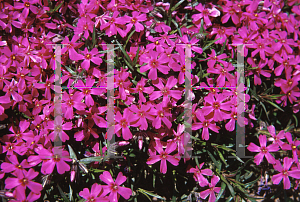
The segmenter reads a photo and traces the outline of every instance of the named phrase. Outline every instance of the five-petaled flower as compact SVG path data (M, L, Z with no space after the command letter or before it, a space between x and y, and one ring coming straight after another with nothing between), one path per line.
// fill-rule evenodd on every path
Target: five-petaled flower
M269 163L274 164L275 162L275 158L268 152L275 152L279 150L279 148L277 144L272 144L268 146L266 146L267 144L267 139L265 135L260 135L259 137L260 147L251 142L247 148L249 151L254 152L260 152L254 157L254 161L258 166L262 161L265 156L268 162Z

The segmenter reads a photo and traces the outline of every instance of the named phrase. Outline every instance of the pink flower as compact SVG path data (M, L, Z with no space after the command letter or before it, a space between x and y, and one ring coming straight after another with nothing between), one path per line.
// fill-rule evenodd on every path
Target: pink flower
M40 198L41 194L39 191L39 193L35 193L31 191L26 198L26 194L25 192L26 190L21 187L23 186L18 186L14 191L13 196L14 194L14 199L10 200L10 202L34 202L38 200ZM17 200L14 200L15 199Z
M137 118L138 116L138 121L132 126L136 127L140 127L138 128L142 130L147 130L148 126L147 118L149 120L154 120L154 117L150 115L155 113L155 110L151 104L147 104L149 105L140 105L138 108L137 105L131 105L129 109L133 112L136 113Z
M155 155L156 153L150 156L147 161L147 164L153 164L159 161L161 161L160 168L160 172L164 174L167 172L167 161L168 161L173 165L177 166L179 163L179 159L175 157L177 156L175 155L168 155L171 153L176 150L177 146L176 143L173 142L167 143L167 146L165 150L163 150L163 148L160 142L161 141L156 141L156 146L154 147L159 154L160 155Z
M265 135L260 135L259 137L260 147L251 142L247 148L249 151L254 152L260 152L254 158L254 162L258 165L262 162L263 158L263 157L267 157L266 158L268 162L269 163L274 164L275 162L275 158L268 152L275 152L279 150L279 149L278 145L274 144L272 144L268 146L266 146L267 142L267 139Z
M119 130L123 131L122 132L122 135L125 140L127 140L131 139L133 135L128 127L133 125L131 124L137 120L137 116L132 114L131 112L128 108L124 109L124 110L123 117L119 111L118 111L115 116L115 120L117 124L115 124L115 131L118 135ZM111 138L112 137L108 138L110 140Z
M251 57L253 57L259 52L261 58L264 60L266 59L266 53L271 54L269 55L274 54L274 50L270 47L268 46L269 44L263 39L259 36L257 40L250 45L247 46L254 49L256 49L251 53Z
M159 52L158 52L151 50L149 53L149 54L148 58L142 59L141 57L141 61L145 62L148 64L139 68L141 73L145 72L150 69L149 74L148 72L149 79L156 80L157 78L157 70L158 70L164 74L168 74L170 69L168 66L162 64L164 64L168 62L168 58L164 55L163 56L159 56Z
M144 93L149 94L151 94L154 90L154 88L152 86L146 87L145 88L146 82L147 81L143 76L140 81L139 80L136 86L137 87L132 89L135 90L132 92L137 93L139 93L139 103L145 103L146 101L146 97L145 99Z
M170 101L170 97L172 97L177 100L181 99L182 93L180 90L171 90L177 83L177 79L172 76L170 78L169 77L165 86L163 85L162 80L160 77L159 80L157 84L152 81L155 84L152 84L161 90L159 91L155 91L150 94L150 101L155 100L162 96L163 96L163 102L166 103Z
M293 170L290 171L290 168L294 162L292 158L285 157L283 160L283 167L278 159L276 162L274 166L273 164L274 169L280 172L281 173L272 176L272 181L274 184L278 184L283 180L284 189L290 189L291 183L289 179L289 176L297 179L300 179L300 171L299 169Z
M225 114L224 110L228 111L232 110L231 109L232 104L229 102L223 102L228 98L222 95L224 94L217 94L214 96L210 93L204 98L205 102L205 106L202 109L202 111L205 116L213 112L213 119L215 122L222 121Z
M132 17L130 17L126 15L122 17L122 22L123 20L122 24L129 23L128 26L129 31L132 27L134 24L136 32L140 32L144 30L144 26L140 23L138 22L146 21L147 19L147 18L146 14L140 14L139 12L135 11L132 12Z
M227 1L226 4L226 6L223 6L223 12L226 13L226 14L222 16L221 20L224 25L229 19L231 17L232 20L235 25L237 25L240 21L239 17L238 17L237 13L241 12L241 8L236 5L237 4L230 2L232 1Z
M86 47L83 52L82 50L81 52L83 55L76 53L74 49L69 50L72 51L72 58L69 58L76 61L83 60L84 60L81 64L82 68L88 71L90 67L90 63L91 61L97 65L99 65L102 63L102 59L99 57L104 55L103 54L99 54L97 48L91 49L90 53ZM71 55L71 52L70 53Z
M109 202L109 200L108 199L103 197L103 191L102 186L96 183L94 183L91 188L91 190L90 192L88 188L84 188L82 192L81 190L79 193L79 195L85 199L86 199L86 202L100 202L105 201Z
M11 173L16 175L17 176L22 174L25 169L25 168L29 168L32 167L28 164L26 159L24 159L20 164L19 162L16 156L17 155L10 155L12 156L7 156L7 158L10 162L11 163L5 162L4 161L1 165L1 169L6 173Z
M43 161L42 167L41 168L41 172L44 174L51 174L53 171L56 164L58 174L59 173L60 174L66 173L65 172L70 170L70 166L64 161L73 161L69 158L69 154L68 151L63 150L58 147L54 147L51 152L43 147L39 147L35 149L35 152L39 154L38 156L32 156L34 155L29 156L28 161L30 165L34 166L38 164L42 161Z
M205 140L209 140L209 129L217 133L219 133L219 131L220 127L216 126L216 124L213 120L212 118L208 119L203 116L203 114L202 110L198 109L196 113L196 117L202 122L196 122L192 124L192 130L199 130L197 129L203 128L202 131L202 139Z
M72 128L72 122L68 122L63 124L63 121L61 116L57 116L54 121L49 121L47 126L46 129L54 130L49 134L48 138L49 137L52 141L56 141L58 138L58 137L60 138L62 142L66 142L64 141L69 140L69 136L66 134L64 130L71 130Z
M205 8L205 4L204 6L200 3L194 8L200 12L199 14L194 14L192 17L194 21L198 21L203 18L206 25L207 26L211 26L212 24L209 18L209 16L213 17L217 17L220 16L220 11L219 11L214 7L213 9Z
M282 130L276 135L275 127L272 125L270 126L267 127L267 128L271 136L272 137L268 138L268 141L273 141L273 144L277 145L276 144L281 147L281 146L285 143L281 141L281 139L285 139L285 134L284 130Z
M257 85L261 85L261 80L260 75L262 75L266 77L271 77L271 74L269 70L263 70L263 68L267 65L268 61L268 59L264 60L260 60L259 64L257 65L252 58L249 57L247 60L247 61L251 66L254 69L247 71L246 75L248 76L250 75L254 75L254 84Z
M209 184L208 180L202 175L212 176L213 174L212 170L210 169L200 169L203 167L204 163L204 162L200 164L199 167L197 165L195 168L191 168L186 172L190 173L194 173L194 177L195 181L199 182L199 184L202 188L203 187L207 185L209 185Z
M11 189L18 186L22 187L23 190L25 190L27 186L33 193L39 194L42 189L42 185L36 182L32 181L39 173L34 171L31 167L28 172L24 170L23 171L22 173L17 173L17 178L7 178L5 181L5 188L7 189Z
M216 198L215 193L219 193L221 189L221 187L215 187L218 182L219 182L220 178L218 176L214 175L211 180L211 183L209 185L209 189L208 189L204 191L200 192L200 196L202 199L206 199L209 194L209 200L207 201L211 202L215 202Z
M101 180L109 185L102 185L103 189L103 192L101 196L104 196L110 193L108 197L109 201L112 202L117 202L120 196L119 195L119 194L124 198L127 200L129 199L132 193L132 190L129 188L123 187L119 185L123 184L126 180L126 178L120 171L115 181L113 180L111 175L108 171L104 171L103 174L100 175L100 180Z
M281 145L281 148L284 150L292 150L293 156L293 160L296 162L298 162L298 151L297 146L299 146L300 144L300 140L295 139L294 142L291 134L292 133L287 132L286 134L285 132L285 136L289 144L285 143L286 144Z
M161 128L161 121L169 128L171 128L172 124L168 118L166 117L172 117L172 115L169 111L171 110L166 109L166 105L164 103L160 103L155 106L156 110L156 114L155 112L156 118L153 120L152 125L155 126L153 127L157 129Z

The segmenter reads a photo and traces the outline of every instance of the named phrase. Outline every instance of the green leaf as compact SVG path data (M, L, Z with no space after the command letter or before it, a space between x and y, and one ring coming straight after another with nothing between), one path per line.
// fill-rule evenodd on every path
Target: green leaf
M64 2L63 0L60 4L53 9L49 11L48 12L48 13L52 13L55 12L60 9L61 5L62 6Z
M226 46L227 41L227 37L225 41L226 42L224 42L220 52L221 55L223 53Z
M138 191L142 193L145 193L153 197L155 197L162 200L166 200L164 198L156 194L152 193L149 191L139 188L138 188L137 192Z
M76 159L77 161L77 157L74 151L70 145L68 143L69 154L70 152L70 158L72 159Z
M131 66L135 67L136 66L139 55L139 53L140 47L138 47L136 55L133 61L133 65Z
M128 66L131 70L133 70L132 63L132 62L129 56L121 44L117 41L117 43L119 46L119 47L124 55L125 57L125 61Z
M106 170L96 169L91 168L90 171L96 173L101 173L105 171Z
M215 202L217 202L219 200L223 193L226 187L226 185L223 181L221 184L221 189L217 197L216 198Z
M293 116L294 120L295 118L295 127L298 127L298 120L296 116L295 115L294 113Z
M175 11L179 5L183 3L185 0L182 0L180 1L176 4L174 4L176 5L171 8L171 12Z
M232 154L236 159L242 163L244 163L244 161L239 158L235 153L232 153Z
M177 29L179 33L180 37L182 37L182 34L180 29L177 23L173 18L172 20L171 20L173 24L174 24Z
M73 75L75 76L76 74L77 73L70 68L66 66L64 66L68 71L69 72Z
M256 184L256 182L260 180L261 177L259 176L258 178L250 182L245 184L244 187L247 188L252 185Z
M72 201L73 195L73 191L70 184L69 185L69 190L70 188L69 196L69 200Z
M59 185L58 183L57 186L57 187L59 191L65 202L71 202L69 200L65 194L62 190L60 186Z
M284 112L285 111L276 104L268 100L266 100L268 103L280 110Z
M96 43L96 29L94 24L93 28L92 39L92 47L95 47Z
M207 152L214 163L218 170L222 170L221 169L222 164L215 159L215 157L210 153L212 152L207 151Z
M204 25L203 27L204 23L203 19L201 19L201 26L199 32L201 35L204 31Z
M135 28L129 35L126 41L124 47L123 45L124 49L127 45L130 38L131 38L135 31Z
M226 162L224 157L220 151L217 151L220 157L220 158L225 165L226 166L228 166L227 162Z
M268 113L264 104L260 101L260 104L263 108L267 117L268 121L270 121L268 114Z
M222 181L225 182L230 192L233 197L235 196L235 192L233 188L223 175L221 175L217 170L216 172Z
M222 38L217 38L219 39L216 39L212 41L201 50L205 51L207 49L213 44L217 41L221 39Z
M92 162L102 162L103 161L105 157L97 156L95 157L90 157L84 158L79 160L79 162L84 164L88 164Z

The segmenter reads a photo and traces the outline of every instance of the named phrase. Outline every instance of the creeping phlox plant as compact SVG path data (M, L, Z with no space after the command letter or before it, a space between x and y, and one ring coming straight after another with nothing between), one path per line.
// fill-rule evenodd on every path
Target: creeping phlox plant
M240 1L218 0L211 1L173 0L169 1L135 0L7 0L0 2L0 138L1 146L0 195L3 201L19 202L48 201L82 202L109 201L254 201L264 199L268 201L300 201L298 186L300 178L299 145L300 76L300 28L300 0L244 0Z

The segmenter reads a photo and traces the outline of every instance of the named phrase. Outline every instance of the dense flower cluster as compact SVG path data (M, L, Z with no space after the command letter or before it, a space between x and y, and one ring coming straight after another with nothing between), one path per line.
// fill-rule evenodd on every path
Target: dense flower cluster
M46 199L46 190L50 188L49 181L60 176L73 182L80 170L88 188L80 187L79 196L88 201L115 201L137 197L137 193L149 196L142 188L134 188L131 174L123 175L121 167L132 167L139 162L146 173L167 174L184 164L189 167L180 174L192 175L197 184L200 198L213 202L224 193L223 183L231 191L230 185L221 172L213 157L210 162L204 160L199 164L188 152L198 155L195 144L210 146L218 149L226 146L213 143L239 127L254 128L260 118L256 105L262 105L269 121L264 102L279 110L285 110L299 115L300 92L299 87L300 73L299 54L300 0L281 1L269 0L220 1L216 4L190 1L155 2L150 0L127 1L123 0L87 0L83 1L43 0L0 1L0 28L2 34L0 40L0 124L4 127L1 132L1 153L5 158L1 164L0 178L5 182L1 196L15 201L32 201ZM265 130L261 127L258 136L259 143L249 143L248 150L257 153L253 161L257 164L273 165L272 183L276 185L282 181L284 189L291 189L291 179L296 188L300 178L299 149L300 142L289 128L276 133L275 126L271 125ZM238 71L237 53L245 58L245 72ZM120 154L122 160L116 159L116 164L106 156L118 154L118 148L124 148ZM131 164L129 158L137 156L136 149L143 160ZM253 89L261 87L267 92L260 95ZM109 73L109 66L113 60L114 70ZM61 66L61 76L56 67L59 62ZM115 106L109 106L110 94ZM87 173L94 169L93 177ZM61 94L61 102L55 99ZM114 54L110 55L112 43ZM188 85L193 89L189 95ZM288 155L282 159L281 153ZM112 113L114 123L110 122ZM113 83L108 79L113 76ZM116 139L114 144L108 143ZM234 151L228 147L226 151ZM59 110L61 115L56 116ZM187 135L189 129L191 136Z

